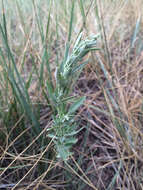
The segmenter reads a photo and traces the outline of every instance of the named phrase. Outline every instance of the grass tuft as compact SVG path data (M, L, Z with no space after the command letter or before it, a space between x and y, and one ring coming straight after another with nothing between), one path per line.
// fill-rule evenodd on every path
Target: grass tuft
M117 189L142 190L143 186L143 150L143 79L143 39L142 30L143 7L142 0L127 1L99 0L76 1L62 0L12 0L0 0L0 6L1 10L0 15L0 154L0 189L21 189L25 190L32 189L59 189L88 190L92 189L99 190L113 190Z

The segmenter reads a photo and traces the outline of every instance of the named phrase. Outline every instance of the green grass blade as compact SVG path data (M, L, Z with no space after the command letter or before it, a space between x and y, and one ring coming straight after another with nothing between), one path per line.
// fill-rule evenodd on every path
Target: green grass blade
M87 18L85 14L84 6L83 3L84 5L83 0L81 0L77 2L79 2L79 5L82 17L83 21L83 27L87 26L86 25L86 18Z
M122 161L120 161L120 165L119 166L118 171L116 171L116 173L112 179L112 180L109 185L108 184L107 190L114 190L114 186L116 182L117 177L120 175L120 171L122 167Z
M5 13L4 4L3 0L2 1L2 10L3 24L4 32L6 40L7 42L8 40L7 33L6 20Z
M0 25L0 31L2 35L3 40L3 44L4 44L6 49L9 56L8 57L9 63L12 63L13 68L8 66L5 60L4 63L4 68L6 69L9 81L13 90L14 95L17 99L19 103L23 108L25 111L27 115L27 116L30 120L34 126L34 130L38 133L39 133L39 125L37 120L31 108L31 104L27 89L26 89L24 80L21 77L16 66L16 64L12 53L9 46L7 36L6 21L5 16L4 14L3 20L5 27L4 25L4 30L1 24ZM15 76L14 72L15 74L16 72L16 78ZM5 59L4 56L3 59ZM17 81L18 78L18 83ZM2 56L2 53L1 54Z
M50 26L50 22L51 18L50 19L51 15L52 5L52 1L50 0L50 3L48 2L50 5L49 9L48 18L47 22L46 29L45 42L47 42L49 31Z
M42 21L39 16L37 10L36 4L34 0L32 0L34 10L37 24L38 26L39 31L42 43L44 43L44 35L43 28Z
M133 48L137 38L138 33L140 28L141 16L139 16L137 20L135 28L131 41L131 48Z
M68 38L68 42L70 42L71 38L72 31L73 27L73 23L74 13L75 2L76 1L72 0L72 3L71 14L69 27Z
M25 34L26 34L26 26L25 25L23 13L22 14L21 8L19 4L19 1L16 0L16 4L19 16L23 29Z

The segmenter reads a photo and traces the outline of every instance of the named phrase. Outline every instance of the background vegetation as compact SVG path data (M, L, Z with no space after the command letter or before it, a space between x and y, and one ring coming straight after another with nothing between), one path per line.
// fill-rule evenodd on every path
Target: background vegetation
M57 190L71 189L80 190L90 189L99 190L143 190L143 184L143 76L143 36L142 32L143 20L143 7L142 0L78 0L74 1L66 0L12 0L1 0L0 23L0 154L0 189L21 189L25 190L32 189L38 190L42 189ZM55 78L55 71L62 62L68 44L70 44L69 52L71 53L76 40L81 32L83 33L83 39L91 35L100 34L96 45L100 50L89 53L80 63L88 62L83 69L74 85L70 95L74 97L87 97L83 104L78 108L75 119L78 124L78 128L79 132L76 136L77 142L72 148L73 155L64 163L63 160L56 157L56 150L52 139L48 137L50 128L53 122L54 106L51 102L50 85L55 87L56 83ZM67 82L69 78L67 75Z

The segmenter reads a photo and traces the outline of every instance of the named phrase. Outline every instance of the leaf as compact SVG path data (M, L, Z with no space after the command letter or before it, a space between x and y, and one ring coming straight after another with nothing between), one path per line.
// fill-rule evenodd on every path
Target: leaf
M86 61L81 64L72 69L72 73L74 73L78 71L81 72L79 71L83 71L82 70L87 63L88 65L88 61Z
M69 115L73 113L82 105L86 98L87 97L80 97L82 98L78 98L76 102L75 102L70 106L68 114L69 114Z
M82 32L81 32L78 37L76 41L74 46L73 51L76 49L78 48L76 47L80 44L82 37Z
M75 138L70 138L72 139L67 139L66 144L65 142L65 146L68 146L69 147L76 143L77 143L78 140Z
M74 131L65 135L67 137L75 135L80 132L83 128L86 128L84 127L83 127L79 129L80 130Z
M69 157L70 156L72 155L72 152L69 151L69 148L62 145L56 144L57 151L58 153L57 158L62 158L65 162Z
M53 134L48 134L47 136L50 138L59 139Z

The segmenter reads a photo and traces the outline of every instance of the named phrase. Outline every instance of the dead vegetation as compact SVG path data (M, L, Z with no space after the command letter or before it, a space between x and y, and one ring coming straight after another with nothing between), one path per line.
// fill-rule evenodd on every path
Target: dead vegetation
M48 99L46 82L50 80L49 69L51 66L52 80L54 79L55 67L60 64L64 54L65 44L67 40L71 9L72 2L60 0L60 3L55 0L49 3L43 2L41 3L37 0L33 4L26 8L18 2L14 2L15 9L11 3L9 4L16 12L9 12L5 4L5 15L7 20L8 36L10 47L11 48L19 75L17 75L11 60L9 58L2 40L2 31L1 38L0 53L0 65L1 79L0 86L1 90L0 95L1 99L0 104L0 151L1 155L0 160L0 189L47 190L62 190L66 189L79 190L91 189L98 190L143 190L143 184L143 78L143 35L141 30L143 22L142 17L143 8L142 4L142 0L128 1L113 1L109 0L99 1L77 1L75 4L72 35L71 42L71 48L77 36L82 30L85 36L95 33L101 33L97 45L100 49L100 51L90 53L85 59L88 61L73 89L72 95L77 96L86 96L86 101L79 109L76 115L76 120L79 124L79 128L84 127L77 135L78 141L72 148L74 153L66 163L61 160L56 158L56 152L52 140L47 137L47 129L52 125L52 109ZM17 91L21 88L25 99L19 99ZM19 76L26 81L24 91ZM14 79L18 82L19 88L12 83ZM12 77L4 62L11 68ZM46 36L43 41L43 36L46 32ZM3 22L1 17L1 27Z

